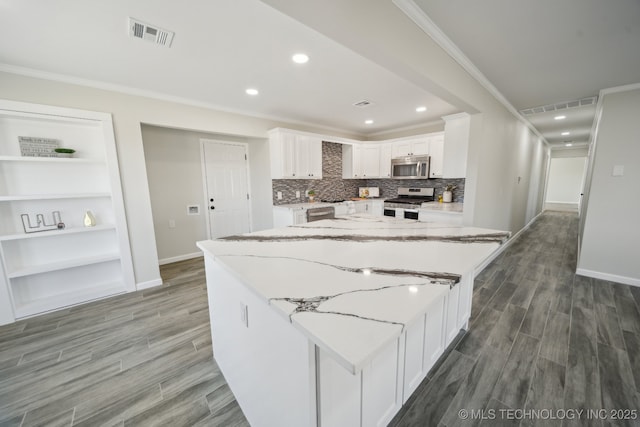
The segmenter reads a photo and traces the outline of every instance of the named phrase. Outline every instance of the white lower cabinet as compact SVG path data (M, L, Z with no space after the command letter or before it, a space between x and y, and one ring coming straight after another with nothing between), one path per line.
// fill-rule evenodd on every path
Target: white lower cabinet
M434 303L427 312L416 321L406 327L404 374L403 402L404 404L423 380L438 359L443 353L445 349L444 324L444 318L446 298L442 298Z
M290 323L287 317L275 312L268 304L246 288L238 278L230 273L207 255L205 259L214 355L230 387L249 422L256 426L363 427L387 425L420 384L462 326L466 325L470 308L473 274L464 275L460 283L450 289L441 284L441 293L432 300L425 313L406 325L400 334L385 344L355 373L339 363L334 356L314 343ZM255 378L264 379L256 383Z

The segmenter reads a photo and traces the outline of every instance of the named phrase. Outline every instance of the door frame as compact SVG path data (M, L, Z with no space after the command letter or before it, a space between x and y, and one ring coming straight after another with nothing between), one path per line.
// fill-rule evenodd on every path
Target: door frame
M200 155L203 186L203 196L204 206L206 213L205 220L206 224L207 240L211 240L212 233L210 221L209 207L208 187L206 161L204 149L206 143L211 143L244 147L246 159L247 189L249 199L247 200L249 213L248 219L249 223L249 231L253 232L252 188L251 190L250 161L248 143L241 142L227 141L219 139L200 138Z

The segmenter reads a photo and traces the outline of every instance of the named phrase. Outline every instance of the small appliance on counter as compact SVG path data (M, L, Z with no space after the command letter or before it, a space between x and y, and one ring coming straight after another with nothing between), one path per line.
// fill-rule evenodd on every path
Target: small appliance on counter
M379 197L379 187L359 187L359 193L358 193L360 198L375 198Z

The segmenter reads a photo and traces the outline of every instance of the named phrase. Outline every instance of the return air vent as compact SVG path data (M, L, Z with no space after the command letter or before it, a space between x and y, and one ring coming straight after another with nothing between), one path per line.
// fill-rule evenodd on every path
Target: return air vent
M593 105L597 102L597 96L576 100L542 106L521 110L520 113L524 116L529 116L535 114L539 114L544 112L548 112L559 111L569 109L576 108L584 106Z
M175 33L143 22L133 18L129 18L129 35L134 38L138 38L147 41L166 47L170 47Z
M353 104L353 106L361 108L367 107L374 104L371 101L367 100L362 100Z

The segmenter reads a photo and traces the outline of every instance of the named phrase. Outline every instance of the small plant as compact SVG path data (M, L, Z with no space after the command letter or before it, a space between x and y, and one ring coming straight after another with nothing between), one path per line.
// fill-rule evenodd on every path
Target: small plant
M315 196L315 192L314 190L310 190L307 192L308 196L312 196L311 197Z
M57 148L53 150L57 153L64 154L71 154L75 153L75 151L74 149L64 148Z

